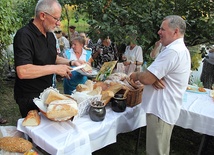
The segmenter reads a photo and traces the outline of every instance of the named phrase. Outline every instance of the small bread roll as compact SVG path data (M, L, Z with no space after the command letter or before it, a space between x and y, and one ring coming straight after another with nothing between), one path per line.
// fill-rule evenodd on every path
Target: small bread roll
M22 153L26 152L32 149L33 146L32 143L22 138L18 137L3 137L1 138L0 139L0 149L7 151L13 152L17 152Z
M77 93L78 92L89 91L90 90L89 87L84 84L78 84L76 88Z
M40 117L37 110L32 110L28 112L28 114L25 118L22 123L23 126L38 126L39 125L41 120L40 121Z
M206 92L206 91L203 87L199 87L198 90L200 92Z

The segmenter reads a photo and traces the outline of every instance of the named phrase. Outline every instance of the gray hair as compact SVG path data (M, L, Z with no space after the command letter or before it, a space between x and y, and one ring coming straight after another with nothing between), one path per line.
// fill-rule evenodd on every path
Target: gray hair
M177 15L170 15L166 17L162 20L168 20L169 22L169 27L173 29L179 28L181 34L184 34L186 30L186 24L182 17L181 17Z
M82 44L85 45L85 39L83 37L79 36L75 37L74 37L71 42L76 41L77 41Z
M59 2L57 1L59 0L38 0L37 4L35 8L35 16L38 16L40 12L45 12L52 13L54 12L54 8L52 7L55 3L59 5L58 6L61 8L61 6Z

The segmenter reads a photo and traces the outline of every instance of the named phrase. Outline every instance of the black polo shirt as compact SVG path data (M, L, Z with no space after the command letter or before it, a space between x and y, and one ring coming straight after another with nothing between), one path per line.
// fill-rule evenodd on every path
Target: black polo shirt
M50 64L55 64L56 60L57 53L56 46L56 40L54 36L51 32L46 33L46 37L41 33L37 27L33 24L33 20L31 20L28 24L19 30L17 32L14 38L14 55L15 67L23 65L30 64L38 65L42 66ZM32 79L19 79L17 75L16 77L14 89L14 94L16 100L17 97L24 98L22 97L29 98L39 97L40 93L45 89L51 86L52 84L52 79L53 75L46 75L48 76L43 76L38 78Z

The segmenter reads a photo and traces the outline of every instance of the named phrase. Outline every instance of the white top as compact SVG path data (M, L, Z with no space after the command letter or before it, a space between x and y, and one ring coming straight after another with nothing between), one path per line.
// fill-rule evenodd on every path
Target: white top
M82 53L79 59L77 58L75 53L71 47L70 52L70 60L82 60L86 61L87 52L83 47L82 49ZM90 55L90 57L91 57L91 56Z
M143 52L141 46L136 45L131 51L130 46L127 46L125 51L124 56L128 59L126 60L132 63L135 63L136 61L141 62L143 62ZM141 65L137 65L137 70L140 71L141 71Z
M129 61L133 63L135 63L135 61L142 62L143 62L143 52L141 47L137 45L131 50L129 45L128 47L127 45L124 55L127 59L127 61Z
M167 123L171 124L175 124L179 116L180 111L182 104L182 97L187 87L190 74L191 65L191 61L189 52L184 43L183 38L181 38L176 40L164 48L163 49L151 65L147 69L159 79L164 79L165 83L165 88L157 90L151 85L145 85L143 93L143 109L145 109L146 113L151 113L157 116Z

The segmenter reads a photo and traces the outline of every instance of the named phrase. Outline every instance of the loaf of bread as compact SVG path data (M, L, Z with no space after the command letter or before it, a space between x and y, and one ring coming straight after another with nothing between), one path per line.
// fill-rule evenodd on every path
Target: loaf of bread
M90 92L91 90L92 92L94 84L92 80L87 80L85 83L85 84L88 88Z
M109 90L105 90L107 91L102 91L101 96L102 94L101 100L104 101L109 100L113 97L114 97L115 94L111 91Z
M110 84L110 88L109 86L106 90L110 90L111 91L115 94L123 88L123 85L118 83L115 83L111 85Z
M108 88L108 84L104 82L97 82L93 85L93 89L95 89L100 86L102 87L102 91L104 91Z
M77 102L71 99L69 100L57 100L53 101L49 104L47 108L47 112L46 114L49 119L57 121L61 121L66 120L76 115L77 115L78 111Z
M50 91L46 100L45 99L45 104L49 104L53 101L58 100L66 100L71 98L66 97L66 96L55 91Z
M37 110L33 110L29 111L27 115L23 121L22 124L24 126L38 126L39 125L41 120L40 121L40 117Z
M100 95L102 91L102 87L100 86L97 87L88 93L87 94L92 96L96 95Z
M18 137L4 137L0 138L0 149L7 151L14 152L23 153L28 151L32 149L33 146L32 143L22 138Z
M76 91L80 92L87 91L92 91L93 89L93 84L94 86L93 81L89 80L88 80L84 83L86 84L78 84L76 88Z

